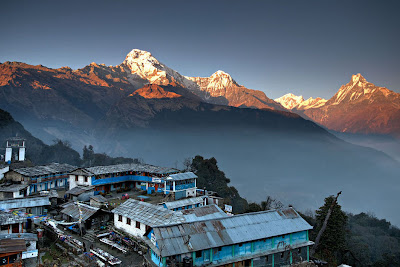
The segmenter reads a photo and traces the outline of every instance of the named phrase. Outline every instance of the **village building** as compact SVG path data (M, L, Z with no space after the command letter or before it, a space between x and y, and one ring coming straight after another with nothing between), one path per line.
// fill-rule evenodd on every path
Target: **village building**
M63 205L63 209L61 211L62 217L65 221L70 222L76 222L76 224L81 223L85 230L89 229L93 227L99 227L107 223L111 219L113 215L108 211L104 210L81 203L70 202Z
M29 185L29 189L26 193L29 195L37 193L41 191L47 191L51 189L63 188L67 188L69 175L67 174L77 167L66 164L53 163L46 165L31 167L21 168L8 171L4 175L4 179L8 182L19 184L24 184Z
M6 199L17 198L22 198L27 196L28 194L28 186L30 185L24 184L4 184L0 186L0 200Z
M175 201L167 202L165 202L161 204L164 208L175 211L181 210L190 209L203 206L204 204L205 206L205 198L206 197L202 196L201 197L187 198Z
M30 233L13 233L11 234L0 234L0 240L8 239L17 240L25 240L26 249L27 250L22 252L22 260L25 262L25 266L31 266L26 264L28 259L33 259L38 257L38 253L37 244L38 238L36 234Z
M284 266L309 260L309 248L314 242L309 241L308 232L312 228L293 208L283 209L237 215L214 219L157 226L147 231L145 241L151 250L150 254L152 262L158 266L166 266L172 263L188 263L196 266Z
M172 195L172 198L176 200L189 197L195 197L196 195L197 184L196 179L197 181L197 176L192 172L187 172L183 173L179 173L170 175L164 179L164 193Z
M28 220L26 216L21 216L17 214L14 214L10 212L4 212L0 211L0 234L22 233L24 233L26 228L26 224Z
M228 217L229 215L216 205L214 204L210 204L212 205L203 206L191 209L182 210L177 212L183 213L182 214L185 222L190 222L206 220L219 218Z
M159 205L154 205L146 202L138 201L133 199L129 199L116 208L111 211L114 213L114 227L136 237L142 238L148 230L155 226L168 224L172 224L184 221L183 217L181 213L176 213L163 207Z
M108 205L108 200L104 197L100 195L98 195L90 197L90 206L101 208L103 207L107 207Z
M0 239L0 265L6 267L22 267L22 253L26 251L27 251L26 243L25 240L21 239L13 239L10 238L6 239Z
M67 191L66 191L65 195L66 193L67 198L73 201L89 201L90 199L90 197L94 196L94 186L77 186L73 188Z
M18 212L30 214L38 216L47 214L48 208L51 204L50 199L49 201L49 196L39 196L37 197L31 197L11 199L4 200L0 200L0 206L1 210L6 211L11 210L18 211Z
M4 165L0 163L0 179L1 181L4 177L4 173L8 172L10 168L10 165L6 164L8 165Z
M164 182L162 178L179 172L179 170L171 168L160 167L147 164L140 164L133 163L129 164L123 164L104 166L99 166L84 168L79 168L70 172L69 179L69 190L79 185L82 186L95 186L95 194L106 193L120 189L136 188L138 189L145 190L150 194L154 192L164 192Z

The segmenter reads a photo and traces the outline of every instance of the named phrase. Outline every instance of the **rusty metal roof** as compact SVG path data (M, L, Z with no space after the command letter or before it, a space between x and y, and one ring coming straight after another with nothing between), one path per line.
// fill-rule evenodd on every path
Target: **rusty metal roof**
M46 175L60 173L67 173L77 168L76 166L68 165L70 164L51 163L51 164L39 166L29 167L16 169L12 170L24 176L29 177L41 176Z
M62 213L67 215L71 217L76 220L79 220L80 216L80 209L82 213L82 221L85 221L96 213L99 209L100 208L93 207L85 204L79 203L79 208L77 203L72 203L71 204L66 206L61 212Z
M154 205L146 202L138 201L133 199L129 199L118 207L112 210L113 213L124 216L133 220L138 221L146 225L153 227L158 225L175 224L184 221L182 213L169 210L163 207L158 205Z
M166 208L171 210L175 208L183 207L188 205L192 205L202 203L204 202L204 196L199 197L189 198L188 198L180 200L168 202L166 202L162 203L166 206Z
M13 239L9 238L11 239L0 239L0 252L1 254L5 253L22 252L27 250L25 240L21 239Z
M22 223L27 221L27 220L26 216L15 215L15 214L8 212L0 212L0 225L8 225L16 223Z
M260 212L237 215L222 218L163 226L153 227L158 246L161 250L161 257L181 254L201 250L263 239L311 229L312 228L293 208Z

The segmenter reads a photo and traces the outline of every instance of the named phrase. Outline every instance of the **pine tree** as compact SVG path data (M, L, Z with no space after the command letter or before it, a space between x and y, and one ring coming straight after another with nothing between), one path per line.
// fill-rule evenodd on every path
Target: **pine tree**
M317 256L321 257L328 261L337 261L342 253L346 248L346 232L347 216L342 210L340 205L336 203L333 207L331 215L329 218L327 226L321 237L321 239L316 251ZM317 224L315 233L318 233L322 226L329 209L335 199L334 195L329 197L325 198L325 203L316 212L316 220Z

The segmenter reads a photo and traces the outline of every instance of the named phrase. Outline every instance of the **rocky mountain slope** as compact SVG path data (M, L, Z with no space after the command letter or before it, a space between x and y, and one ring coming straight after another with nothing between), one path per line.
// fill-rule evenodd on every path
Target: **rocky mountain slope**
M304 114L316 122L332 130L343 132L369 134L385 134L400 137L400 94L392 91L384 87L377 86L367 81L361 74L353 75L349 83L341 86L338 92L321 107L304 110Z

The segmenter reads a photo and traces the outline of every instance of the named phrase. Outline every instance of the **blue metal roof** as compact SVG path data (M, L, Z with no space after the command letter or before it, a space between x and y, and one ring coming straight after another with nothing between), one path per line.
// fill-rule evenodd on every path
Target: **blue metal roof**
M293 208L284 209L245 214L203 221L199 221L187 223L182 223L174 225L154 227L154 232L157 242L162 257L181 254L196 251L257 240L313 229Z

